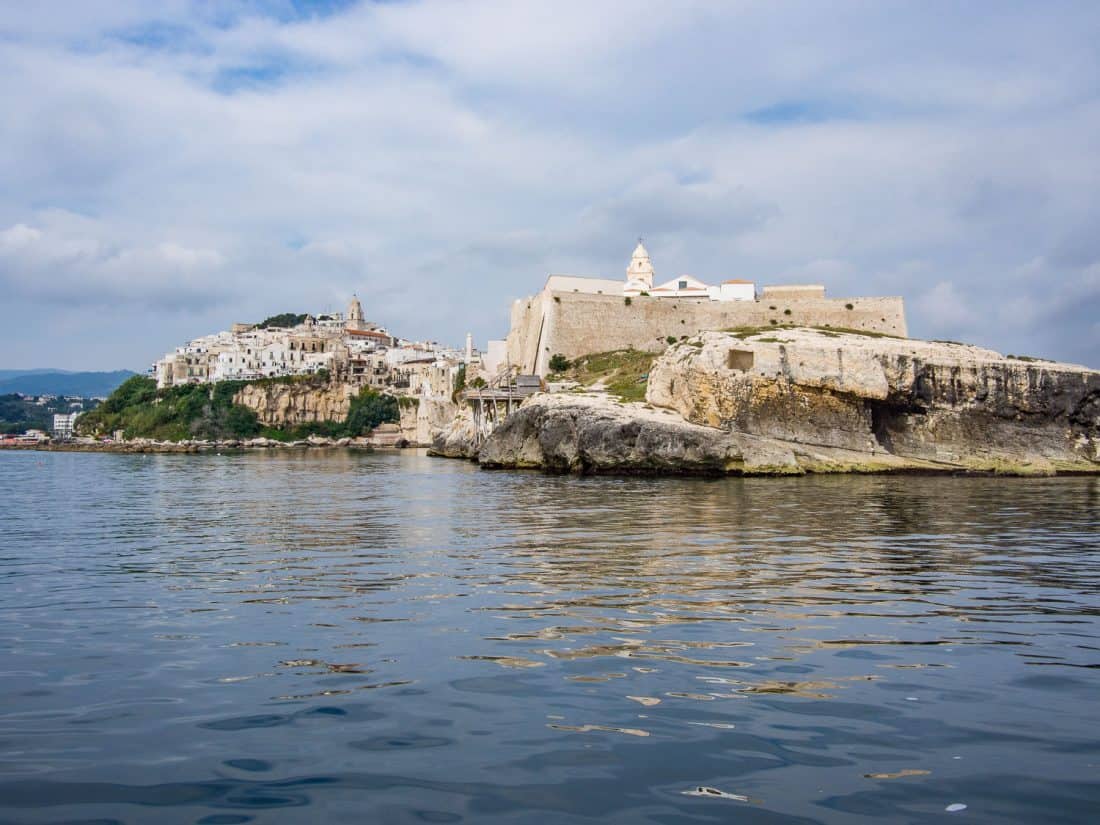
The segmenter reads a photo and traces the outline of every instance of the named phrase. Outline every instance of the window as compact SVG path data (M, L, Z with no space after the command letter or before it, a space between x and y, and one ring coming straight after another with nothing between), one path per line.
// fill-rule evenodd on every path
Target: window
M687 289L688 287L688 282L685 280L680 280L678 283L678 289Z

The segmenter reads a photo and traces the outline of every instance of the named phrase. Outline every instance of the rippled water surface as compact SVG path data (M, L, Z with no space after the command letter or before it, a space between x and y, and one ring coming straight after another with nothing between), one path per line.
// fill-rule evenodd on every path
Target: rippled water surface
M902 477L729 480L582 479L480 471L472 465L411 453L312 454L169 456L20 453L0 454L0 822L163 822L167 823L452 822L1097 822L1100 813L1100 478L1030 480Z

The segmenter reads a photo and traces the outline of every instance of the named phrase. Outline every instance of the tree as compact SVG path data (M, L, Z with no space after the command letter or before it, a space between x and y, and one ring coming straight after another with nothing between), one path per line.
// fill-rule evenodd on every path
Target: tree
M552 372L563 372L569 369L572 363L561 354L557 353L552 356L549 362L549 367Z
M308 316L304 313L299 314L293 313L283 313L266 318L256 326L260 328L288 328L296 326L304 322Z
M453 384L452 400L457 402L459 394L466 388L466 365L461 363L456 372Z
M399 421L400 413L397 398L382 394L371 388L364 388L358 395L352 398L345 424L345 432L350 437L364 435L382 423Z

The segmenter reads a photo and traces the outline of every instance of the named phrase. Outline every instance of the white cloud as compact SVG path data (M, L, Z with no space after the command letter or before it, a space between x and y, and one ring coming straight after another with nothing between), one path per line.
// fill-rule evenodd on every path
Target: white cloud
M43 216L50 226L46 230L19 223L0 232L0 287L8 294L42 303L72 306L128 304L165 310L193 309L204 307L233 293L235 288L218 277L225 259L215 250L187 247L174 242L164 242L148 247L131 247L105 243L101 238L79 231L91 222L72 216L52 214Z
M503 334L509 299L538 288L549 269L619 275L637 233L646 235L659 272L822 281L833 294L901 294L909 300L912 333L968 339L1000 348L1100 363L1095 323L1078 309L1095 304L1100 162L1093 145L1100 128L1099 8L1069 4L997 7L804 3L777 9L770 3L507 2L360 4L336 14L301 19L264 13L265 4L157 3L87 1L61 16L25 3L0 22L0 89L6 104L0 139L0 274L12 308L3 335L16 342L36 334L29 318L57 302L46 283L61 284L73 302L112 301L117 308L190 308L193 321L152 334L143 361L188 335L278 311L337 306L357 290L376 319L404 333L459 341L468 327L480 339ZM131 356L133 336L106 331L93 349L75 343L62 328L41 343L57 366Z

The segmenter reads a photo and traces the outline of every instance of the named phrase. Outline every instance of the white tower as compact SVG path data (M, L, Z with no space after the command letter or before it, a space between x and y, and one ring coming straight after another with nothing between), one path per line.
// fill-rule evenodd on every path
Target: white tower
M648 252L640 239L633 253L630 263L626 271L627 277L627 283L623 293L630 294L636 294L653 288L654 270Z
M465 353L465 359L466 363L472 363L473 359L473 344L472 333L468 332L466 336Z

